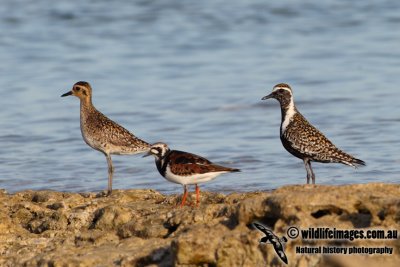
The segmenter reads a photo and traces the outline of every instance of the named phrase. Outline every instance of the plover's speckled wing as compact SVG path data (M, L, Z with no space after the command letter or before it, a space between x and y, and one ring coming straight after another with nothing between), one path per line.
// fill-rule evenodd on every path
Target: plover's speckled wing
M330 162L352 164L354 158L339 149L316 128L307 121L300 113L296 113L288 126L283 134L283 139L291 145L293 149L297 150L299 153L303 154L303 157L309 157L313 160L321 162Z
M98 147L96 149L102 150L106 150L107 146L112 150L112 154L131 154L143 152L148 151L151 145L140 139L118 124L107 117L103 114L97 110L92 110L88 116L83 116L82 130L87 138L95 139Z

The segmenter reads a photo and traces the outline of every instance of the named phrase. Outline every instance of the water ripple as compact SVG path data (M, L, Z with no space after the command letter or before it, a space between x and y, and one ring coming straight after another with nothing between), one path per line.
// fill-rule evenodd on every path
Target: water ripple
M241 168L243 173L223 176L205 185L203 189L223 192L272 189L285 184L305 183L305 171L302 162L285 151L279 140L280 109L276 101L260 101L277 82L291 83L299 110L339 146L367 161L368 165L355 171L345 166L330 164L314 164L318 182L326 184L345 184L357 182L399 182L399 155L397 150L400 115L398 102L399 92L395 85L400 83L399 73L400 37L395 28L399 21L400 4L395 1L279 1L170 1L120 1L116 3L103 0L86 2L56 1L25 2L4 0L0 9L1 49L0 60L1 119L2 126L0 160L2 171L0 186L11 192L27 189L48 189L66 191L81 191L104 190L107 180L107 168L104 156L88 147L82 139L79 127L79 104L76 98L60 98L78 79L92 82L94 92L93 101L99 110L149 142L166 141L174 148L199 154L221 163ZM115 157L115 188L152 188L168 193L181 193L181 187L167 182L157 173L153 159L143 159L138 156Z

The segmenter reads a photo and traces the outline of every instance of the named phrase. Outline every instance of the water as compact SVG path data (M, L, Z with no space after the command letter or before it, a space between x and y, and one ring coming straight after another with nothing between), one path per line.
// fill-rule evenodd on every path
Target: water
M98 109L148 142L165 141L173 148L200 154L215 162L242 169L241 173L223 175L201 187L207 190L227 192L236 191L266 190L289 184L304 184L306 173L302 162L285 151L279 140L280 111L276 100L260 101L276 83L285 82L292 86L298 109L339 147L366 161L368 165L357 170L338 164L313 164L318 184L339 184L381 182L398 183L400 170L399 135L400 112L399 108L400 60L400 1L233 1L229 0L211 1L105 1L24 1L6 0L0 7L0 124L0 187L12 192L27 189L45 189L67 191L92 191L105 189L107 184L107 168L105 156L89 148L82 140L79 128L79 106L77 98L60 98L61 94L67 92L77 80L90 81L94 90L93 102ZM156 170L153 159L136 156L113 156L115 167L114 188L152 188L166 193L181 192L181 187L165 181Z

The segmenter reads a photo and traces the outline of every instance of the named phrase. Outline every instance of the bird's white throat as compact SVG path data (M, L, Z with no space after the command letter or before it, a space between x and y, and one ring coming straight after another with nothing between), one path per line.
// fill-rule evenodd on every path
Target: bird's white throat
M293 118L297 111L296 110L294 103L293 97L292 97L288 106L285 113L281 126L281 135L283 135L286 130L287 127Z

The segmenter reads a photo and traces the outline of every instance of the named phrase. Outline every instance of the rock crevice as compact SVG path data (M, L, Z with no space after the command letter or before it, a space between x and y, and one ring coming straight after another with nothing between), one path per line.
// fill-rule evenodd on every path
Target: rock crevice
M110 198L93 193L66 193L47 191L24 191L12 195L0 190L0 266L286 266L276 254L272 245L259 243L263 234L251 225L255 220L268 227L279 237L287 236L287 229L292 226L302 229L325 227L340 229L400 229L400 185L388 184L366 184L362 185L329 186L315 185L286 186L270 192L233 193L226 196L218 193L203 192L201 205L197 208L190 207L178 208L179 195L163 195L153 190L116 190ZM284 249L291 266L378 266L400 266L400 240L306 240L289 238ZM343 247L393 247L394 255L376 254L372 255L308 254L295 252L297 246L334 246Z

